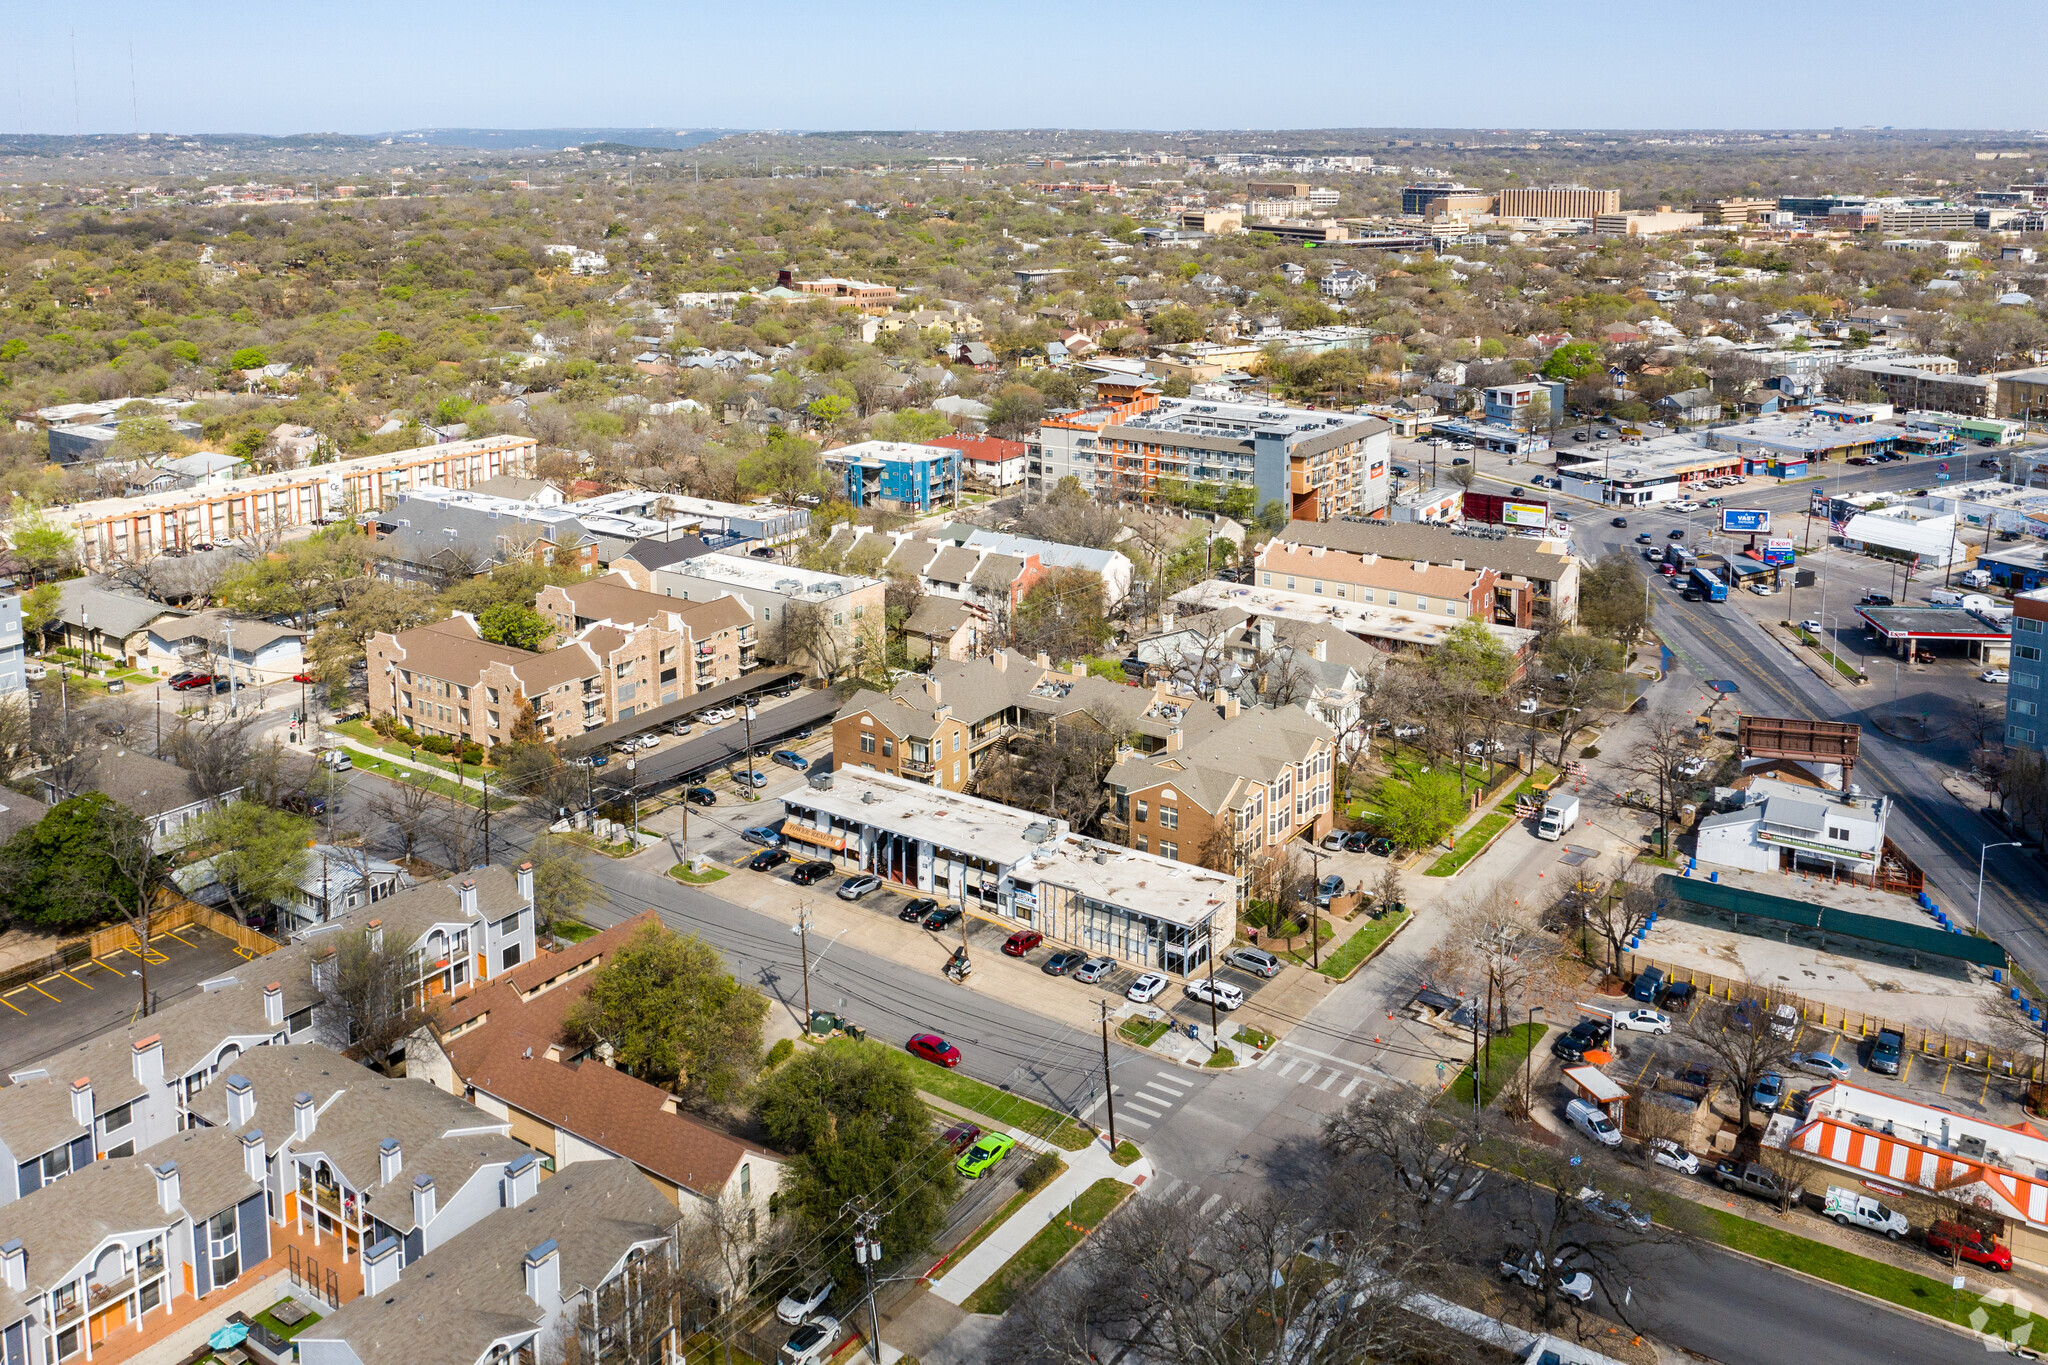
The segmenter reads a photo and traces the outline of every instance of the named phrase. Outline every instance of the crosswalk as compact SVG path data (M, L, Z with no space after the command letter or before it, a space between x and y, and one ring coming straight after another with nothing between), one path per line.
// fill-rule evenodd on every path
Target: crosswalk
M1192 1090L1194 1082L1165 1072L1156 1072L1133 1091L1120 1084L1114 1087L1117 1121L1119 1126L1128 1125L1147 1130L1164 1119Z
M1193 1208L1200 1216L1207 1217L1219 1213L1226 1215L1240 1207L1234 1201L1225 1206L1225 1195L1175 1176L1162 1174L1149 1183L1144 1192L1146 1196L1172 1204Z
M1270 1071L1274 1075L1293 1084L1331 1095L1337 1101L1349 1100L1361 1087L1369 1087L1374 1083L1368 1066L1329 1056L1306 1049L1295 1049L1284 1043L1281 1048L1270 1050L1253 1068Z

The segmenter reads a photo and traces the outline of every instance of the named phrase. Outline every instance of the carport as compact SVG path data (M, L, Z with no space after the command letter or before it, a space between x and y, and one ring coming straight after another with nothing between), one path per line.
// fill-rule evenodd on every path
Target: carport
M701 775L742 760L749 747L748 728L736 721L670 749L644 754L635 759L639 784L656 788L666 783L692 780ZM757 716L751 726L751 745L756 749L767 747L796 731L827 724L836 715L842 700L830 689L807 694ZM691 699L701 705L716 704L702 701L708 692Z
M1995 941L1956 931L1945 931L1910 921L1864 914L1744 889L1733 885L1662 873L1655 884L1660 895L1705 909L1734 915L1739 929L1741 917L1818 932L1823 936L1859 940L1911 954L2002 969L2008 966L2007 954Z
M2010 626L1994 617L1962 607L1858 607L1855 613L1864 620L1867 632L1883 639L1891 650L1909 658L1923 644L1960 644L1968 647L1968 656L1983 662L2003 666L2010 658Z
M767 690L799 682L804 675L799 668L778 668L758 671L695 693L678 701L639 712L620 720L566 739L560 744L564 756L574 757L602 749L613 743L686 718L706 709L728 703L744 702Z
M1619 1127L1623 1124L1623 1110L1628 1097L1626 1088L1592 1064L1565 1068L1562 1074L1566 1083L1576 1096L1598 1107Z

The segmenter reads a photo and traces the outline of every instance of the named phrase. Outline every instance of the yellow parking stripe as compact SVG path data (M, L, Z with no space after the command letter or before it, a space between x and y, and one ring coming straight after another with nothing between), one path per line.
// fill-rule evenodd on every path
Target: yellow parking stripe
M114 966L104 959L100 958L92 958L91 963L118 977L125 976L125 972L120 968Z
M94 988L67 970L60 973L89 990Z
M30 983L28 988L34 990L55 1002L62 1003L58 998L46 991L42 990L41 986L35 983Z
M175 930L171 930L153 937L152 941L166 937L173 938L188 947L196 949L198 945L189 940L185 939Z
M0 997L0 1004L4 1004L9 1008L13 1010L27 1018L27 1012L14 1005L4 997Z

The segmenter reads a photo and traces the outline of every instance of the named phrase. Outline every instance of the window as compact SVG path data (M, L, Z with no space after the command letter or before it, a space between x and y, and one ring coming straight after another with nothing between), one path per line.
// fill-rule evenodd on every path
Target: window
M493 710L487 713L488 723L489 728L500 728L500 712Z
M2010 709L2013 714L2030 716L2037 714L2037 704L2030 700L2015 700L2011 702Z
M1273 585L1272 573L1268 572L1262 572L1261 577L1261 585L1269 587Z
M80 1349L80 1327L74 1324L59 1333L57 1339L57 1357L61 1360L78 1353Z
M57 1148L44 1154L41 1159L41 1176L44 1185L71 1173L69 1147Z
M1138 835L1135 841L1135 846L1138 852L1149 852L1149 845L1148 838L1143 835Z
M962 743L962 734L956 730L953 736L953 751L956 755L961 751Z
M833 623L835 627L844 625L844 617L843 613L834 612Z
M1447 600L1444 607L1444 614L1450 617L1455 617L1458 613L1458 604L1454 601Z
M135 1151L135 1144L132 1139L107 1149L103 1155L108 1158L133 1156Z
M493 706L499 702L499 696L497 687L486 687L487 699Z
M1147 801L1140 800L1134 803L1134 819L1139 822L1145 822L1149 817L1149 810Z
M208 1249L212 1264L212 1281L216 1287L233 1282L240 1274L238 1242L234 1209L229 1209L215 1215L206 1225Z
M2043 622L2037 619L2020 617L2014 619L2013 625L2016 630L2025 633L2040 633L2043 628Z
M2012 687L2031 690L2038 688L2039 682L2038 675L2022 671L2016 671L2011 674Z
M504 960L503 966L507 971L521 963L523 950L522 945L516 942L507 946L504 950L503 956Z
M743 1198L750 1196L751 1188L751 1176L750 1163L743 1162L740 1168L740 1192Z
M864 732L860 737L860 748L862 753L876 753L876 740L874 735Z
M2017 647L2017 654L2020 659L2034 661L2041 659L2042 654L2040 647L2034 646L2022 645Z
M1322 595L1324 592L1324 584L1322 580L1312 580L1312 590L1315 595Z
M665 664L673 661L677 652L677 647L671 646L660 651L658 658L658 662Z
M2008 739L2018 743L2032 744L2035 740L2035 733L2034 729L2013 726L2008 729Z
M962 765L959 760L955 760L952 767L952 780L957 785L962 779Z
M470 690L468 686L458 686L456 690L459 699L465 701L469 699L469 692Z
M1159 811L1159 822L1164 829L1178 829L1178 806L1162 805Z
M108 1112L103 1121L104 1130L109 1133L128 1126L132 1119L132 1103L119 1106Z
M1849 838L1849 829L1841 827L1828 826L1827 836L1830 840L1838 842L1846 842Z
M152 1281L142 1287L139 1294L139 1309L143 1314L160 1307L162 1288L161 1281Z
M1296 590L1296 581L1295 577L1290 575L1286 577L1285 586L1288 590Z
M1159 847L1160 856L1170 859L1176 859L1178 855L1178 847L1176 843L1168 841L1162 841Z

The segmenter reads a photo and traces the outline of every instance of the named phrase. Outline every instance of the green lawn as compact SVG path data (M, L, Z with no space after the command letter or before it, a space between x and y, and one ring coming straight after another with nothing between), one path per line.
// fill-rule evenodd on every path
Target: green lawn
M288 1326L272 1316L269 1309L250 1316L251 1320L261 1325L278 1336L288 1341L320 1321L322 1315L310 1313L295 1324ZM272 1308L278 1307L289 1300L279 1300Z
M433 775L426 763L415 764L372 756L356 750L349 752L355 768L417 785L425 785L437 795L458 799L474 806L482 803L482 793L479 784L467 782L459 788L456 782L447 777ZM494 794L490 805L493 810L503 809L512 803Z
M1322 962L1320 972L1341 982L1354 972L1378 946L1390 937L1406 920L1410 912L1405 909L1397 913L1388 912L1358 930Z
M453 778L459 766L465 782L471 785L480 785L485 770L481 765L459 764L450 759L434 755L388 739L378 734L364 721L352 720L334 723L328 728L347 735L357 742L374 747L407 766L417 768L430 768Z
M694 885L704 885L718 881L729 875L727 870L713 865L708 866L706 872L701 875L691 872L687 864L679 863L669 868L669 875L680 881Z
M1084 1150L1096 1137L1093 1130L1056 1111L950 1069L911 1056L910 1060L919 1088L981 1116L1029 1132L1067 1151ZM889 1048L888 1044L869 1039L864 1046Z
M1482 1051L1486 1066L1486 1079L1480 1095L1482 1107L1490 1104L1510 1078L1522 1067L1529 1053L1544 1034L1545 1026L1531 1023L1513 1025L1509 1031L1490 1040ZM1472 1102L1472 1068L1468 1063L1441 1097L1439 1104L1470 1109Z
M1707 1209L1706 1236L1734 1249L1919 1312L1969 1327L1975 1312L1987 1314L1978 1330L2008 1338L2024 1320L2007 1305L1981 1302L1975 1294L1953 1292L1944 1282L1720 1210Z
M962 1305L968 1313L1002 1314L1079 1243L1082 1238L1112 1212L1132 1193L1133 1187L1110 1177L1096 1182L1062 1210Z
M1336 936L1334 926L1318 916L1316 923L1316 945L1313 950L1309 944L1283 951L1264 943L1260 944L1285 960L1301 965L1313 966L1320 960L1322 953L1321 945L1326 944Z
M1246 1025L1238 1025L1235 1035L1236 1039L1255 1049L1265 1049L1273 1046L1275 1039L1273 1035L1265 1031Z
M601 931L592 926L573 919L556 920L552 927L552 932L555 937L569 943L579 943L593 937Z
M1118 1030L1121 1037L1139 1047L1149 1047L1167 1032L1170 1026L1167 1020L1132 1017L1123 1021Z
M1209 1068L1226 1068L1236 1065L1236 1057L1233 1049L1219 1046L1213 1050L1210 1056L1204 1065Z
M1861 669L1849 661L1842 658L1834 648L1803 629L1799 629L1798 633L1801 643L1821 650L1841 675L1853 681L1861 681L1865 675Z
M1112 1160L1120 1166L1127 1167L1139 1160L1141 1156L1140 1150L1130 1140L1125 1140L1118 1143L1111 1155Z
M1040 1189L1052 1181L1048 1180L1035 1189L1029 1190L1020 1189L1008 1199L996 1213L986 1220L963 1242L950 1253L948 1259L955 1265L967 1256L1019 1209ZM1059 1163L1051 1179L1057 1179L1067 1168L1063 1161Z
M1482 819L1463 835L1459 837L1451 850L1426 869L1424 876L1447 877L1457 872L1515 821L1511 806L1506 811L1496 809Z

